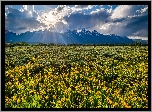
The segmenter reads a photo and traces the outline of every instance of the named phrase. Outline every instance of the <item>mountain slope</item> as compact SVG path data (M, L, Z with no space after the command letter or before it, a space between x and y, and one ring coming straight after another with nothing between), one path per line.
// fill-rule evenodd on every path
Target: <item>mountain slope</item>
M134 43L134 41L133 40L128 38L129 37L121 37L114 34L106 35L101 34L99 33L95 30L91 32L90 31L86 31L84 27L81 31L82 32L77 32L77 30L72 30L74 31L68 30L67 32L61 33L55 32L51 32L47 30L42 31L28 32L23 33L19 35L17 35L14 33L7 30L5 32L5 42L32 42L53 43L70 44L74 43L81 44L106 44L104 43L113 44L124 44L129 43L127 44Z

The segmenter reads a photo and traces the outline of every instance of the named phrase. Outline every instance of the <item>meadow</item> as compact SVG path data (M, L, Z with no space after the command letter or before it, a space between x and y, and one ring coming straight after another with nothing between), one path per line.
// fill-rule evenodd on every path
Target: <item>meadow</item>
M14 46L13 48L5 47L5 108L148 108L148 94L147 96L148 88L148 46L84 46Z

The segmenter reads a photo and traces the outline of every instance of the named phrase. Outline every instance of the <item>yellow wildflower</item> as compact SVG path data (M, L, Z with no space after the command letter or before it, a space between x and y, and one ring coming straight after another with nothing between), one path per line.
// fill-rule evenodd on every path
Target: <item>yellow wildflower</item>
M116 101L113 105L114 107L118 105L118 103Z
M17 81L16 84L17 86L19 83L19 81Z
M112 102L108 97L106 98L109 103L112 104Z
M48 75L51 75L51 72L48 72Z
M50 97L48 95L44 98L48 99Z
M92 97L89 98L91 103L93 101L93 97Z
M79 73L80 72L76 70L75 73Z
M101 108L101 106L97 106L97 108Z
M106 90L108 88L105 86L104 85L103 90Z
M100 95L101 93L102 92L98 91L97 90L96 95Z
M126 108L131 108L131 106L125 105Z
M57 103L61 104L61 101L59 100L58 99Z
M61 101L64 102L65 100L65 98L61 98Z
M19 97L17 100L17 104L18 104L22 101L21 100Z
M5 96L6 103L7 102L9 101L9 98Z
M102 104L98 99L98 105L102 105Z
M28 93L30 94L34 92L34 90L32 90Z
M56 95L53 95L53 99L56 99Z
M40 95L40 99L42 99L42 95Z
M114 60L114 63L117 63L118 61L119 60Z
M13 101L17 99L15 98L18 96L14 95L13 97Z

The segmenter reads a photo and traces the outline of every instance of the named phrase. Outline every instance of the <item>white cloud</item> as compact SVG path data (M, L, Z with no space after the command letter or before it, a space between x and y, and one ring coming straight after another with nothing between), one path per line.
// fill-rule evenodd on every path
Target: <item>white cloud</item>
M31 12L34 11L34 5L23 5L24 9L24 10L31 11Z
M128 38L133 39L137 39L148 40L148 38L147 37L135 36L128 36Z
M116 7L116 9L113 11L113 13L111 17L112 19L115 19L115 18L124 18L124 17L127 17L128 15L132 14L132 12L129 11L131 9L131 6L128 5L121 5L121 6ZM134 13L134 12L133 13Z
M145 11L149 8L145 6L130 5L119 5L119 6L115 8L111 17L112 19L119 18L125 18L129 16L130 17L134 16L143 15L142 13L147 12Z
M92 5L75 5L75 8L78 9L82 10L85 9L90 9L94 6Z
M23 5L24 10L27 10L27 5Z
M141 13L146 13L144 12L148 11L148 6L146 7L142 9L141 8Z

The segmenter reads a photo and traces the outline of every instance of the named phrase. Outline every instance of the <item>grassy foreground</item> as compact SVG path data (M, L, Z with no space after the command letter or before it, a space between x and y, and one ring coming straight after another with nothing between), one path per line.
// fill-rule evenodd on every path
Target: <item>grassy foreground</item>
M148 46L142 46L138 47L136 46L114 46L110 47L106 46L99 46L95 47L91 46L16 46L11 48L7 47L5 49L5 108L69 108L148 108L148 100L147 96L148 86Z

